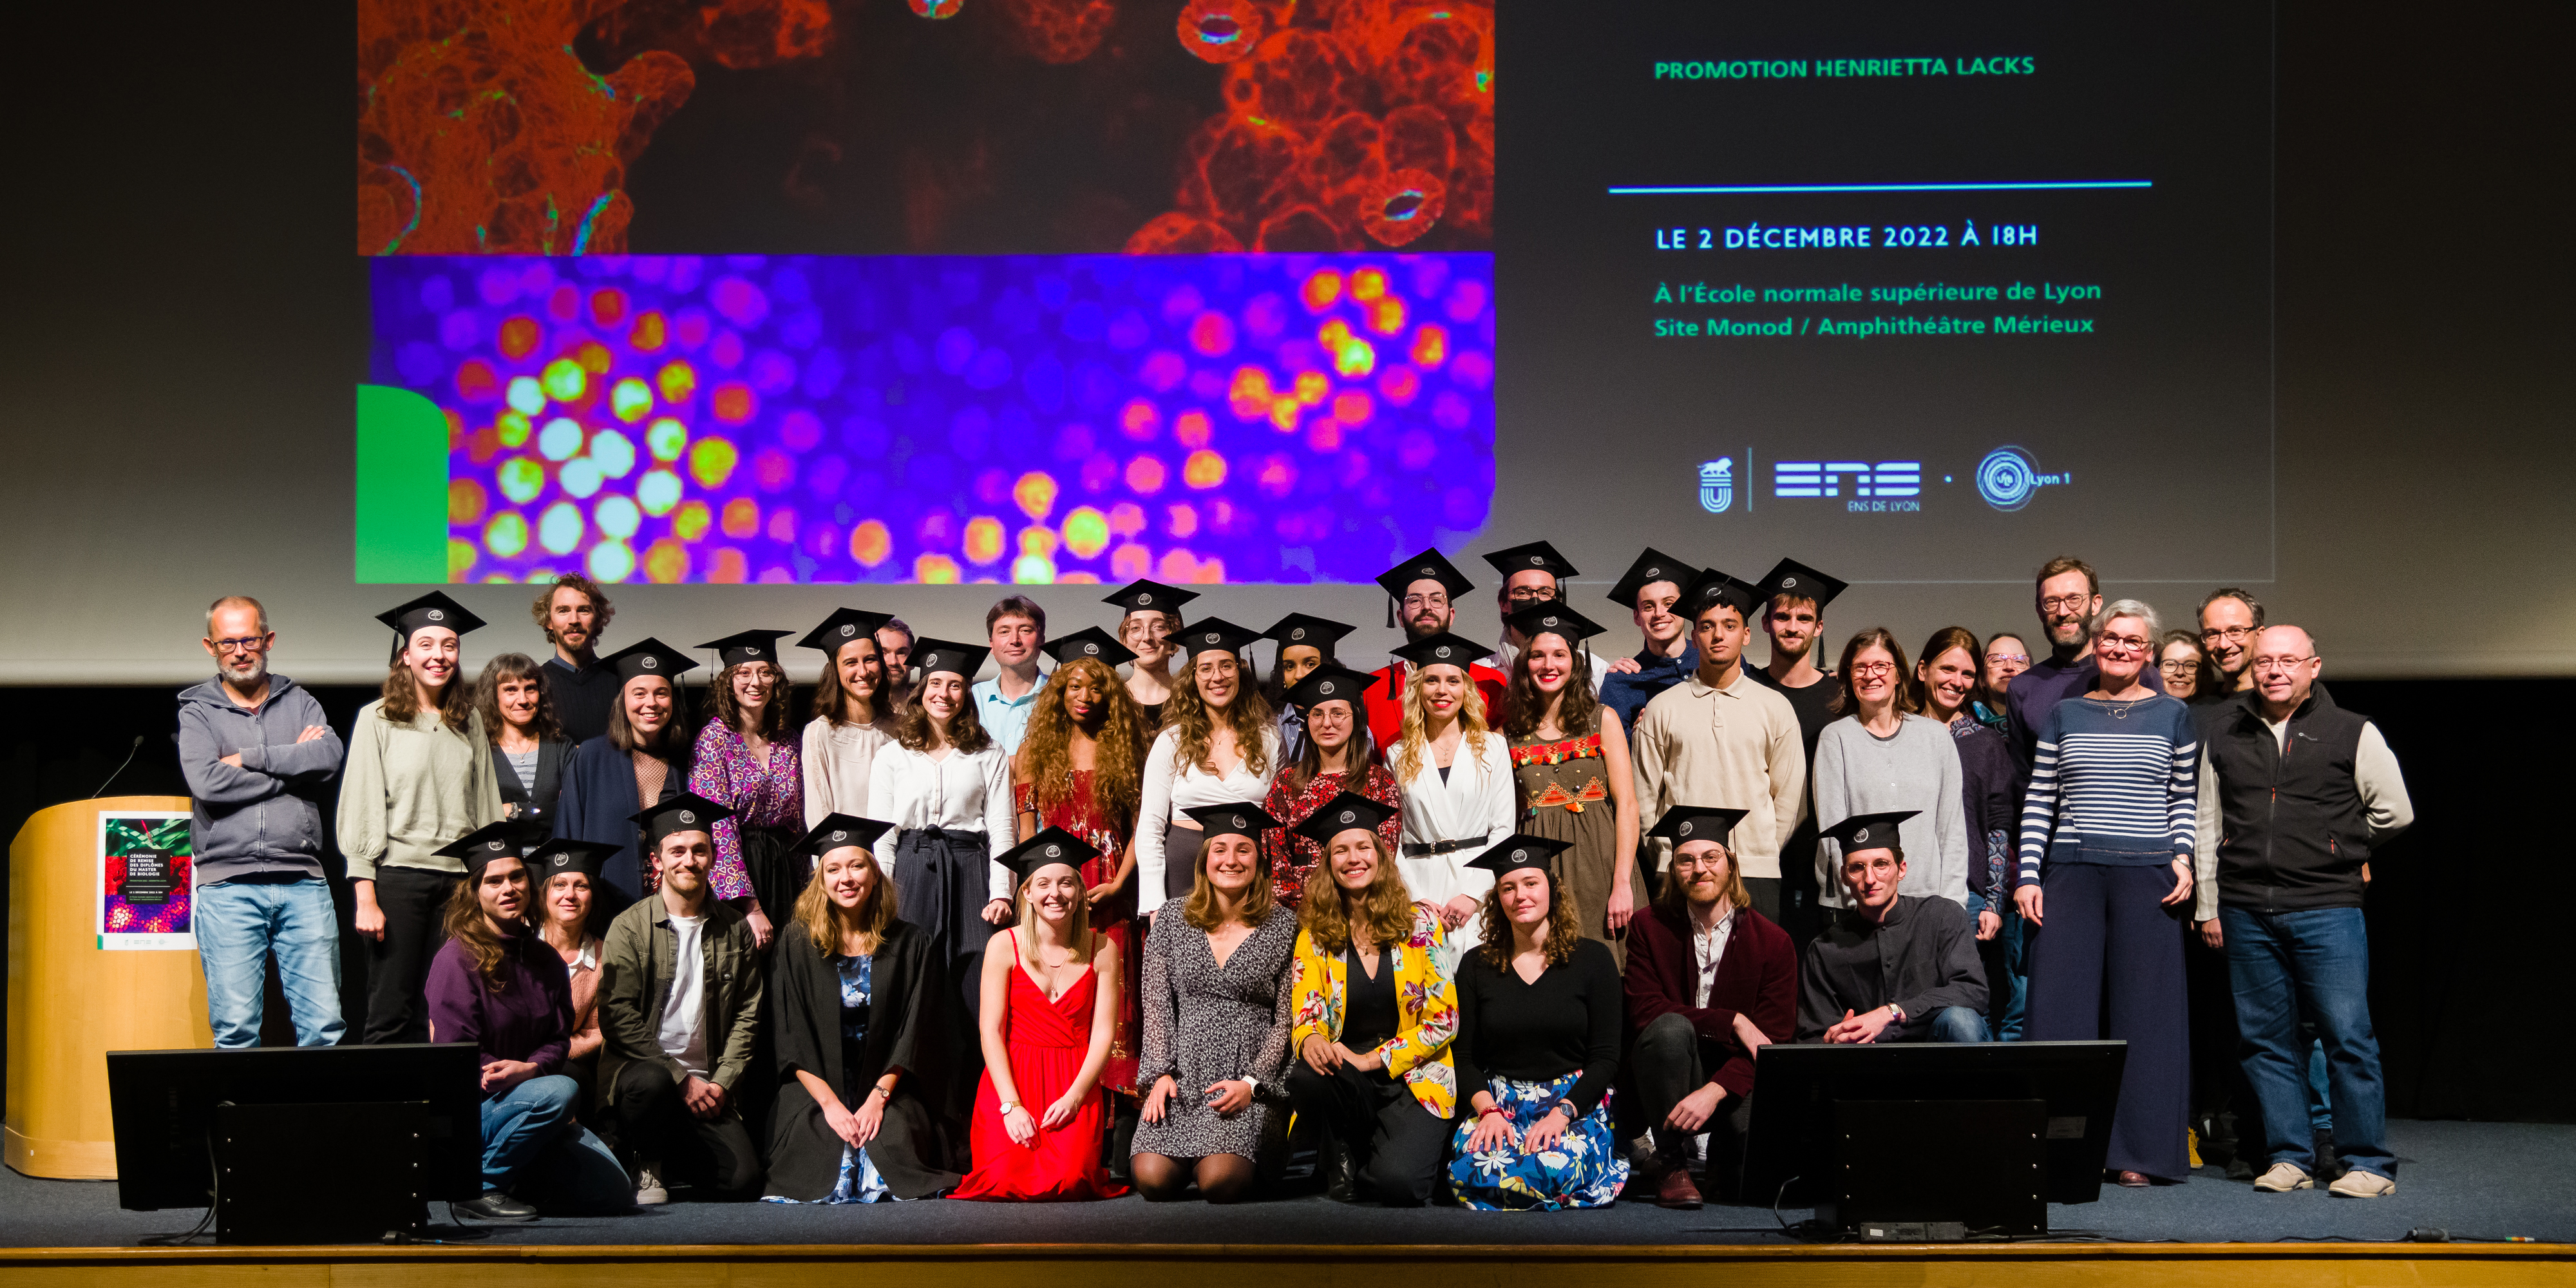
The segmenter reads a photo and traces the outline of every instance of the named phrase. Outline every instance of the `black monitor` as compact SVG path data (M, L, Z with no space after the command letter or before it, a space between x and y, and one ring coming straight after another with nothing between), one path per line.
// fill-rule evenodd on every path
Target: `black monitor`
M1772 1202L1789 1180L1829 1190L1843 1144L1835 1135L1837 1117L1855 1117L1840 1106L1933 1102L2040 1102L2044 1116L2045 1201L2081 1204L2097 1200L2125 1054L2124 1041L1952 1044L1772 1044L1759 1050L1743 1187L1746 1201ZM1927 1157L1917 1141L1915 1163L1920 1175L1936 1181L1945 1169L1943 1157Z
M455 1043L221 1050L124 1051L107 1053L120 1207L135 1210L207 1207L213 1186L212 1149L218 1105L293 1106L407 1103L421 1106L421 1198L468 1201L481 1195L480 1057L475 1045Z

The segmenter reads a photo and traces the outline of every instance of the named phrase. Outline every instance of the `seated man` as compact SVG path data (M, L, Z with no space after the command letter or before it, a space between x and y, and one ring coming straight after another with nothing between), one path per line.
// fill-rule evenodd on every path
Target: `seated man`
M1696 1133L1710 1133L1709 1177L1724 1193L1733 1191L1740 1172L1758 1049L1789 1032L1797 1001L1796 952L1787 932L1755 911L1725 841L1746 810L1683 805L1668 810L1648 835L1674 843L1671 863L1652 909L1630 921L1623 988L1632 1046L1627 1064L1656 1144L1649 1172L1661 1171L1655 1200L1666 1208L1696 1209L1703 1202L1688 1165Z
M635 815L661 873L660 889L619 912L604 939L599 990L603 1046L598 1079L636 1171L636 1204L667 1203L665 1160L689 1163L693 1178L725 1196L749 1196L763 1173L734 1090L751 1065L763 984L754 939L743 913L710 895L711 825L731 811L692 793L681 793Z
M1982 1042L1988 1040L1983 1015L1988 996L1973 927L1960 905L1938 896L1900 896L1897 892L1907 870L1896 826L1917 811L1855 815L1821 833L1842 843L1841 877L1849 902L1809 946L1802 966L1797 1041L1857 1044L1880 1041Z

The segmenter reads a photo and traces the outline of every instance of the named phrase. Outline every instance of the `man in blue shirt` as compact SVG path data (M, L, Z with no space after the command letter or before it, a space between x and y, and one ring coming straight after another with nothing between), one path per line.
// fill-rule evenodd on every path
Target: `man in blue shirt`
M1700 658L1690 636L1690 623L1674 611L1683 589L1698 576L1699 570L1650 548L1637 559L1610 592L1609 599L1629 610L1641 633L1643 648L1633 657L1610 662L1599 693L1602 704L1616 712L1624 731L1633 733L1634 720L1652 698L1696 672Z
M986 614L992 656L1000 671L994 679L974 683L970 690L980 722L1006 754L1015 754L1024 738L1041 685L1037 659L1045 641L1045 610L1022 595L1011 595L997 602Z

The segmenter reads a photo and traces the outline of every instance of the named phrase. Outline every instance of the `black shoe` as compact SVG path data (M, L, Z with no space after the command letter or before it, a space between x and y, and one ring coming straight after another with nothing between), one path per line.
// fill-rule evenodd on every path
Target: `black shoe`
M2312 1175L2318 1188L2324 1188L2343 1175L2345 1171L2335 1150L2332 1134L2329 1130L2312 1133L2314 1165Z
M1325 1195L1332 1201L1347 1203L1356 1202L1356 1170L1351 1151L1337 1133L1326 1131L1323 1140L1321 1154L1321 1169L1325 1178Z
M499 1190L486 1190L476 1199L453 1204L457 1216L480 1221L493 1222L522 1222L535 1220L540 1215L536 1208Z

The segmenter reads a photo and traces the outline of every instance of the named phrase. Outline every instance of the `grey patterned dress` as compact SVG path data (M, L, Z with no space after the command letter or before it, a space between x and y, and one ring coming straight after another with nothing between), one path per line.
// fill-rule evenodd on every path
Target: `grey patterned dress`
M1256 1160L1274 1102L1284 1114L1287 1042L1293 1019L1292 954L1298 927L1297 915L1280 905L1219 966L1203 932L1187 924L1182 898L1164 903L1145 942L1142 990L1143 1048L1138 1083L1149 1090L1156 1077L1171 1073L1177 1083L1162 1122L1137 1125L1131 1151L1188 1160L1229 1153ZM1231 1117L1221 1117L1208 1106L1204 1089L1218 1080L1248 1078L1257 1085L1253 1104Z

